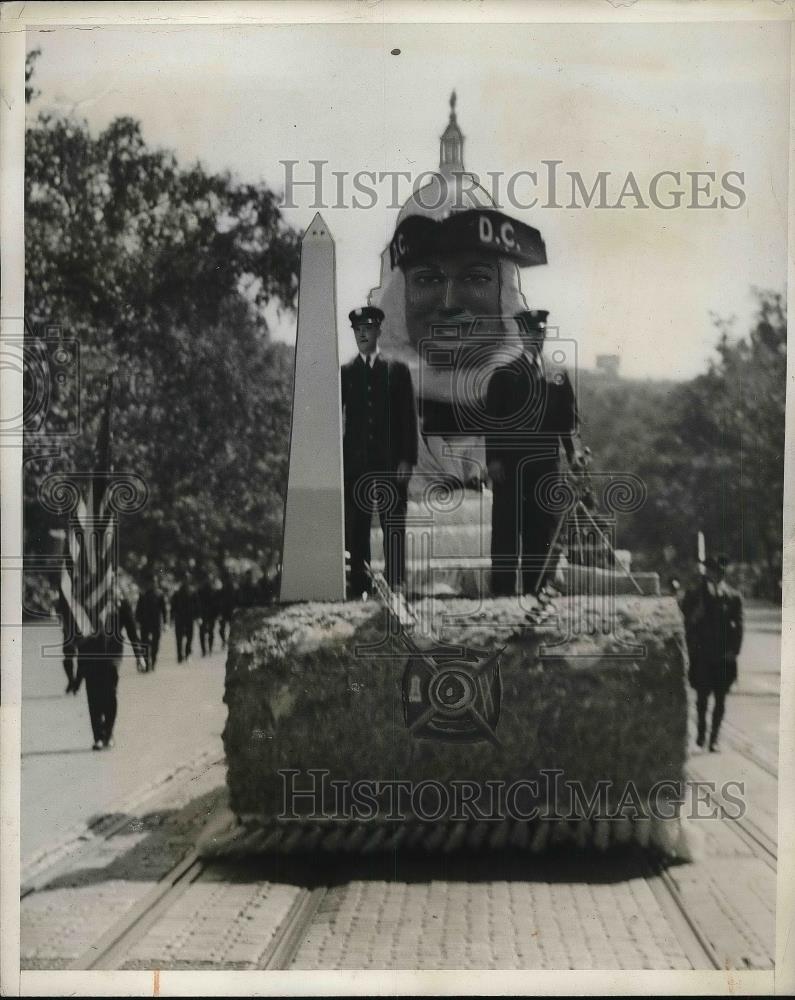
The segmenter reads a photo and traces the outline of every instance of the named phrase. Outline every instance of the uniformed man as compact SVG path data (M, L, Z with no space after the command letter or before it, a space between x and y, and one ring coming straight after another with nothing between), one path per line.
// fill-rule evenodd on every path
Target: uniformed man
M417 461L417 421L415 397L409 368L402 362L384 358L377 346L385 313L374 307L361 307L349 313L358 349L358 356L341 368L341 386L344 427L343 445L346 531L346 545L351 557L350 590L357 597L369 589L365 566L370 560L370 536L373 508L377 508L383 534L385 573L388 583L395 589L402 588L405 571L405 521L408 485L412 470Z
M245 571L241 584L237 593L237 606L244 608L254 607L259 606L260 602L259 591L254 582L254 577L253 570L249 569Z
M737 677L737 660L743 640L743 606L741 594L726 582L727 555L705 559L705 572L695 585L687 590L682 601L689 658L689 683L697 694L697 745L703 749L706 737L708 700L711 693L714 697L709 742L710 752L718 751L718 737L725 710L725 697Z
M155 670L159 649L162 628L167 622L167 611L165 597L156 587L154 574L148 571L144 578L144 589L140 595L136 605L135 617L141 632L141 641L147 646L147 670Z
M197 606L196 597L187 576L182 576L179 587L171 599L171 620L175 627L178 663L191 657L194 623L197 616Z
M201 578L201 582L196 593L197 607L199 619L199 635L201 652L204 657L213 651L214 639L215 621L218 614L218 596L213 581L208 573L204 572Z
M117 712L117 689L120 663L123 651L123 631L133 646L139 668L145 665L144 650L140 644L131 605L125 597L117 603L115 628L108 634L101 633L77 639L78 659L78 677L85 680L89 712L94 739L93 750L109 749L114 746L113 733Z
M237 603L237 591L232 578L228 571L224 570L222 574L222 583L218 595L219 621L219 632L222 648L226 648L227 630L231 622L232 616Z
M546 363L543 354L548 312L544 310L522 311L516 318L522 343L522 352L510 361L495 368L488 384L485 409L489 422L485 433L487 467L493 490L491 551L492 559L492 591L495 596L514 595L517 563L521 563L522 589L525 594L535 594L543 584L542 573L556 524L556 515L546 509L536 491L541 478L558 471L561 443L572 470L579 472L587 467L586 455L579 440L577 407L573 388L565 370Z

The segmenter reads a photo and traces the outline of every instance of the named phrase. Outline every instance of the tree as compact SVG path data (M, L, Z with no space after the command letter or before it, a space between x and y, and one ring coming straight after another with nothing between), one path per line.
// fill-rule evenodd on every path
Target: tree
M211 559L221 552L240 554L262 548L281 524L289 433L292 351L271 342L263 309L274 300L280 309L293 310L297 287L298 235L284 223L274 195L264 184L239 182L227 173L210 174L199 163L183 168L172 153L147 146L137 121L119 117L96 137L82 120L43 113L30 123L26 135L26 304L30 353L45 355L49 326L80 343L80 372L61 386L51 379L44 423L26 436L26 552L46 551L52 520L37 500L37 487L50 471L90 470L107 374L120 371L112 418L116 466L143 475L151 491L147 508L123 525L122 547L131 565L145 556L169 562L198 552ZM65 430L77 410L79 393L80 434L59 442L59 455L48 454L52 435Z
M714 317L719 334L715 357L705 374L673 387L665 408L658 411L653 433L643 435L648 443L647 454L636 469L648 483L650 500L634 525L642 546L658 561L667 545L675 550L679 571L694 563L696 533L703 530L711 552L726 551L733 560L763 566L765 593L775 597L780 574L782 527L786 372L786 306L782 294L755 289L758 305L753 327L746 337L736 337L732 322Z
M598 470L605 472L631 472L640 476L647 486L647 501L639 511L619 517L618 544L632 550L635 567L662 571L667 564L670 575L686 574L695 562L697 531L703 531L712 552L725 550L734 560L763 566L765 593L776 597L781 561L786 371L786 305L782 295L769 291L755 290L758 306L752 329L746 337L737 337L733 323L714 317L719 336L714 359L705 373L687 382L608 380L582 372L579 379L579 399L585 438L593 449Z

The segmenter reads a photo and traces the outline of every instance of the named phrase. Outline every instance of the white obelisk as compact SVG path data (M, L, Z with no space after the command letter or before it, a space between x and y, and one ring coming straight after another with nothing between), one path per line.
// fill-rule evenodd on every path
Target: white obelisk
M292 421L282 563L280 601L344 601L345 589L341 390L336 318L335 243L319 212L302 236L298 312Z

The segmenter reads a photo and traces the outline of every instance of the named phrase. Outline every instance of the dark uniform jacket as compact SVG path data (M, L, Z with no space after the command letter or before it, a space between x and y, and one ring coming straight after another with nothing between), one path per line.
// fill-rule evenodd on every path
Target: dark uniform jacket
M237 603L239 607L247 608L259 606L260 602L260 595L258 587L250 580L244 579L237 593Z
M195 593L189 587L181 586L173 595L171 599L171 616L173 622L183 624L191 624L198 616L198 607Z
M724 583L720 586L702 578L685 593L682 603L689 659L689 683L695 688L728 690L737 678L737 659L743 640L743 615L742 598L738 591Z
M155 590L149 590L142 593L139 597L136 607L135 617L142 630L153 633L159 633L167 620L166 605L165 599L162 594Z
M495 369L488 386L486 398L486 411L493 422L485 431L487 463L499 459L510 472L522 458L532 456L541 460L549 458L543 465L556 466L560 441L570 458L574 447L572 437L578 430L579 422L574 391L565 369L550 366L545 361L535 364L524 354L515 360Z
M231 581L225 581L218 593L218 602L219 616L224 620L230 620L237 603L237 590Z
M196 593L196 604L199 617L204 620L207 621L216 617L218 613L219 603L218 593L208 581L201 585Z
M370 371L360 355L341 367L341 386L344 427L343 446L345 475L349 480L369 471L395 472L400 462L406 462L413 466L417 463L417 417L411 376L408 367L400 361L384 358L378 353Z

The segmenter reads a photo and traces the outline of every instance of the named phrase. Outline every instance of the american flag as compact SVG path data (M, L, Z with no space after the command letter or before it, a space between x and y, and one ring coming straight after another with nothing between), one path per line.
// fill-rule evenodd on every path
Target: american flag
M115 611L116 517L108 503L108 475L112 470L111 427L111 412L113 381L110 377L97 443L94 469L87 479L75 512L69 520L60 584L62 610L67 619L67 631L76 639L115 633Z

